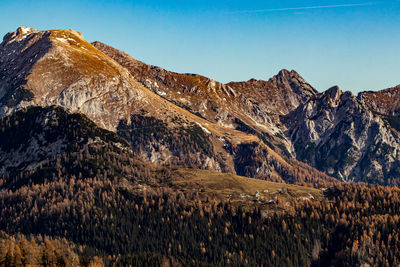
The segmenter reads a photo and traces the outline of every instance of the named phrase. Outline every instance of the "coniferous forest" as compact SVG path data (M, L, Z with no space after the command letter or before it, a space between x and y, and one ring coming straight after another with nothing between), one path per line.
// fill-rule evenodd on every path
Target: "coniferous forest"
M228 199L221 200L212 192L186 191L173 185L177 168L169 166L160 167L145 163L134 154L124 140L110 132L97 128L84 116L66 113L58 108L35 108L19 112L0 121L2 140L9 134L15 137L15 143L1 142L1 151L13 151L29 138L38 138L42 134L48 134L47 145L52 145L52 140L68 140L64 145L60 145L60 153L44 158L42 162L33 168L3 176L0 181L0 266L122 266L223 266L227 265L242 266L397 266L400 262L399 225L400 191L397 187L333 182L314 184L321 191L321 199L304 199L293 197L290 191L282 194L291 199L291 203L277 200L267 206L260 206L258 199L249 199L244 206ZM36 128L46 120L44 130ZM70 127L73 122L81 127Z
M364 264L375 266L396 266L399 262L399 217L397 213L400 203L400 190L378 186L342 184L331 187L325 191L325 200L320 202L298 202L294 212L283 212L264 217L259 209L245 210L226 203L212 201L202 201L196 197L175 192L167 188L154 190L150 189L144 194L135 194L118 185L118 181L107 181L103 179L89 178L81 180L56 181L18 190L1 193L1 213L0 228L8 233L1 236L0 257L2 266L18 266L20 262L27 264L38 260L27 251L41 251L39 260L49 267L56 262L62 266L72 266L78 258L81 265L98 263L141 266L167 263L174 265L226 265L303 266L358 266Z

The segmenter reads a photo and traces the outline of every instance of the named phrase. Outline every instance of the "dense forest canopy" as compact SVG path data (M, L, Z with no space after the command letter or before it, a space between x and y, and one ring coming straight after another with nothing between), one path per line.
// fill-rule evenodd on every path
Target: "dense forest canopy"
M358 183L354 184L336 182L321 179L323 175L316 173L318 180L312 177L312 170L305 172L306 167L286 173L299 184L320 188L321 197L298 197L292 189L279 189L276 198L266 199L263 205L258 195L273 196L269 193L258 192L250 198L244 196L243 201L233 201L231 196L219 199L213 186L203 186L208 172L202 173L203 178L190 182L190 173L196 173L196 169L187 169L180 173L180 187L176 183L179 168L168 166L159 167L143 162L129 147L126 141L111 132L99 129L84 116L67 113L57 108L34 108L18 113L13 117L7 117L0 120L0 135L5 138L20 138L23 144L27 140L41 140L49 146L60 139L69 141L58 145L59 154L45 155L46 151L36 151L17 142L0 142L1 151L16 151L23 154L25 150L38 157L40 164L34 165L24 163L12 172L5 172L0 179L0 266L98 266L115 264L119 266L167 265L172 266L203 265L311 266L395 266L400 264L399 226L400 190L396 187L388 187ZM200 190L186 190L185 186L191 184ZM40 137L42 133L50 136L44 141ZM0 159L11 166L7 159ZM80 128L71 127L72 122ZM45 123L44 131L39 127Z

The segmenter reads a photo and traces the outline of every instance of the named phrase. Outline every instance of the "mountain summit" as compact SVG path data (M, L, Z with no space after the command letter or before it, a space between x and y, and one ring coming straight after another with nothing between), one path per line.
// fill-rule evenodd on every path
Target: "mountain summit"
M310 84L308 84L295 70L289 71L283 68L279 73L267 81L252 79L246 82L234 82L228 83L228 85L244 94L247 98L257 99L263 107L271 113L278 114L286 114L296 108L301 103L303 103L318 93Z
M52 105L59 105L73 112L81 112L86 114L102 127L109 129L115 129L120 119L129 117L125 104L145 97L146 93L140 90L140 85L131 77L127 71L83 39L81 34L72 30L37 31L26 27L21 27L5 36L0 46L1 70L0 94L1 112L4 115L10 114L14 109L31 105L47 106Z

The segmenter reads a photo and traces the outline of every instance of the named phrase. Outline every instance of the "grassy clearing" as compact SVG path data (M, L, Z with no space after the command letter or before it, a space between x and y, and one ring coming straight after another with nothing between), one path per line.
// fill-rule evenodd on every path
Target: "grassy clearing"
M321 190L313 188L288 184L270 182L262 180L244 177L226 173L221 173L213 171L183 168L174 170L170 184L174 189L185 191L197 191L202 198L213 198L220 201L229 201L234 204L250 208L255 205L265 209L287 209L293 206L293 201L319 201L323 199L323 195Z

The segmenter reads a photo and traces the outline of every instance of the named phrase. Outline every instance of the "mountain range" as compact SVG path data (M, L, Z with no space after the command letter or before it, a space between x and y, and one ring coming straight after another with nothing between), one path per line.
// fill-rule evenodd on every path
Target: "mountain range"
M400 172L399 150L400 106L398 99L399 86L376 92L362 92L355 96L350 92L343 92L336 86L320 93L309 84L295 71L282 70L275 76L266 81L253 79L242 82L221 83L200 75L175 73L137 60L128 54L100 42L87 43L80 32L69 30L38 31L27 27L21 27L7 34L0 46L0 116L7 117L19 110L40 107L58 106L67 112L83 114L99 127L116 133L130 144L132 150L146 162L162 165L187 166L282 182L316 182L321 180L358 181L381 184L398 184ZM12 160L18 152L2 152L2 170L15 168L22 171L29 171L43 161L30 150L25 150L32 156ZM60 152L58 145L52 144L41 151L53 156Z
M400 156L400 86L374 92L362 92L357 95L334 86L323 92L316 90L295 71L282 70L270 79L222 83L200 75L176 73L141 62L124 52L100 42L87 43L80 32L72 30L55 30L39 31L24 26L5 35L0 46L0 266L227 266L397 266L400 262L400 219L398 215L400 207Z

